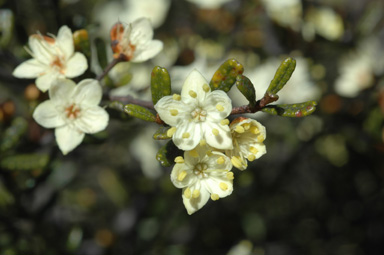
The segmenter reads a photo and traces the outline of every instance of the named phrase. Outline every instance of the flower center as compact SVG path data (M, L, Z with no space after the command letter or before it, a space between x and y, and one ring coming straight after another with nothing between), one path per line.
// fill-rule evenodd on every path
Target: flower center
M200 178L203 178L208 177L208 174L204 172L208 169L208 168L207 164L203 163L200 163L196 164L194 169L193 172L194 174Z
M79 117L81 110L80 108L75 105L77 104L71 104L70 106L65 109L65 113L67 118L70 119L77 119Z
M54 60L52 61L50 65L51 67L56 69L62 74L64 74L64 67L65 69L64 65L59 56L55 56Z
M199 108L197 108L193 111L191 113L192 118L194 122L201 122L205 121L207 114L208 113L204 110L198 107Z

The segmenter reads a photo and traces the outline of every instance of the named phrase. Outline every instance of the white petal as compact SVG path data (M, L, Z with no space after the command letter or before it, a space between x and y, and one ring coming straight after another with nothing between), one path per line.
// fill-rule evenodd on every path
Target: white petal
M175 187L179 188L183 188L192 185L196 180L196 176L186 164L182 163L178 163L174 165L174 166L171 173L171 180ZM178 178L179 177L181 172L184 172L182 171L186 171L187 175L180 181Z
M71 101L75 91L76 85L72 80L66 79L58 79L56 80L55 80L50 89L49 92L50 99L57 105L62 105L60 106L66 107L69 101Z
M46 128L53 128L62 126L66 123L65 122L61 115L58 111L55 104L50 100L48 100L43 102L37 106L33 113L33 117L38 124Z
M59 29L58 34L56 40L56 42L57 44L64 53L66 57L67 60L69 58L73 55L74 51L74 44L73 37L71 29L66 26L63 26Z
M155 109L158 113L161 119L166 123L171 126L175 126L182 122L183 121L187 121L187 119L191 117L187 115L191 112L191 106L186 105L181 101L174 100L172 96L164 96L156 103L154 107ZM174 109L178 111L178 114L175 116L171 115L170 109L171 110Z
M202 181L202 185L212 194L217 194L221 198L225 197L231 194L233 190L233 185L232 180L228 180L227 178L223 177L221 178L207 178ZM225 190L220 187L220 183L224 183L227 188ZM229 172L224 172L227 173Z
M76 86L73 99L77 104L81 105L85 105L94 106L99 104L101 100L102 96L102 89L98 81L94 79L87 79L83 80Z
M205 122L208 124L203 126L204 130L204 137L208 145L215 148L220 149L231 149L233 148L232 137L230 132L230 128L226 125L216 124L218 123L213 123ZM216 128L219 132L219 134L218 135L214 135L212 130Z
M202 135L201 125L193 122L187 122L189 121L177 126L176 132L173 136L173 141L176 146L180 149L186 151L194 149L199 142L203 138ZM183 138L183 134L185 134L186 133L190 134L188 138Z
M161 41L157 40L153 40L146 44L145 47L135 50L134 55L134 56L131 60L131 62L137 63L139 62L143 62L156 56L163 48L163 44Z
M30 59L26 61L17 66L13 72L13 76L17 77L18 78L35 78L43 74L46 70L47 68L48 67L35 59Z
M206 93L203 89L203 85L206 84L208 85L208 82L195 68L187 77L183 85L181 93L182 100L187 103L192 101L197 100L202 104L205 100L207 92ZM196 99L191 97L190 92L191 91L195 92L197 96Z
M130 32L130 40L133 45L136 45L145 44L150 41L153 37L153 29L151 25L150 20L147 18L140 18L135 21L131 24L132 28Z
M202 208L208 201L210 197L210 193L204 188L201 188L199 197L195 198L191 198L189 199L187 198L183 195L183 202L186 209L189 215L190 215ZM183 193L184 193L185 188L184 190L183 188ZM190 190L194 190L193 188Z
M85 72L87 70L88 66L86 57L81 53L77 52L71 57L70 57L66 65L66 68L65 73L66 77L71 78L79 76Z
M208 113L207 118L208 121L214 122L218 122L223 119L227 117L231 112L232 110L232 104L231 100L225 92L221 90L215 90L207 95L203 107ZM217 104L222 106L224 110L220 111L216 108Z
M64 155L71 151L79 145L82 141L85 135L84 133L69 125L66 125L55 129L55 134L57 143L60 149Z
M83 110L82 108L81 113L81 117L78 118L75 122L76 127L82 131L91 134L99 132L105 129L108 124L109 118L109 116L107 112L102 108L98 106L94 106Z
M36 85L42 92L46 92L47 90L51 88L51 86L61 77L63 76L58 73L51 70L50 70L44 74L40 76L36 79Z
M48 66L52 60L53 58L54 47L53 44L50 44L45 41L41 35L31 35L29 38L29 46L31 50L33 53L33 57L40 62Z

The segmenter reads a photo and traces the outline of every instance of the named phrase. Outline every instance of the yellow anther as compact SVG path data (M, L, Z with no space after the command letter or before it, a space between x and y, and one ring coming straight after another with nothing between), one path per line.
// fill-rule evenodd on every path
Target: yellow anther
M245 131L244 127L240 125L238 125L237 127L236 125L235 131L238 133L244 133Z
M225 162L225 160L223 156L221 156L217 159L217 163L220 164L226 163Z
M200 191L197 189L196 188L193 192L192 197L194 198L198 198L200 195Z
M177 179L177 180L181 182L182 181L184 180L187 175L187 172L184 170L178 174Z
M233 165L234 166L239 169L242 168L242 162L240 158L235 156L234 155L231 159L231 161Z
M226 178L229 180L233 180L234 179L234 175L233 172L229 172L226 174Z
M260 132L257 126L254 126L250 127L250 129L251 133L255 134L255 135L259 133L260 133Z
M178 110L174 109L172 109L171 108L170 113L172 116L177 116L178 114Z
M207 150L206 154L209 158L210 157L213 155L212 150Z
M249 151L253 154L257 154L258 153L258 149L252 146L251 145Z
M228 185L225 183L224 182L220 182L219 186L221 190L222 189L224 191L226 191L228 189Z
M199 156L198 152L194 149L189 151L190 156L195 157L195 158L199 157Z
M184 163L184 158L182 156L178 156L174 159L175 163Z
M254 154L250 154L250 156L249 154L247 158L248 160L248 161L252 162L253 161L257 158L256 157Z
M190 137L190 133L186 132L182 134L182 138L186 138L185 139Z
M196 92L192 90L191 91L190 89L189 94L192 98L196 98L197 96Z
M218 134L219 136L219 130L214 128L212 130L213 135L217 136Z
M190 199L192 195L191 192L190 188L189 187L185 189L183 195L188 199Z
M224 111L224 107L220 104L217 104L216 107L217 110L221 112Z
M176 131L176 127L173 127L167 130L167 135L168 137L172 137Z
M257 141L261 143L261 141L262 143L265 139L263 135L259 135L257 138Z
M245 130L249 130L251 126L251 124L250 123L247 123L243 124L243 126Z
M220 124L223 125L228 125L230 123L228 119L224 119L220 121Z
M177 101L180 101L181 100L181 96L178 94L173 94L172 98Z
M204 84L203 86L203 90L206 92L209 92L210 90L210 88L208 84Z
M214 202L215 201L219 199L219 195L217 194L211 194L211 198Z
M199 146L205 146L206 144L206 140L205 139L201 139L199 144L201 145Z

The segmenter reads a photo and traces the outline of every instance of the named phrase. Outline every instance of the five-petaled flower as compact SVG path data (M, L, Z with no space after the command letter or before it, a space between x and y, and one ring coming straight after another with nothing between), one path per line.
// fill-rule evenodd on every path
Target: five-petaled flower
M177 188L182 188L182 194L183 202L188 213L188 214L192 214L203 207L208 202L209 198L216 200L227 196L231 194L233 190L233 181L234 177L233 172L231 172L232 165L229 157L220 152L212 150L212 148L206 145L202 146L198 145L194 150L184 152L184 157L179 156L174 159L176 163L171 174L171 180Z
M239 117L231 122L230 127L232 135L233 145L233 150L226 150L226 155L230 157L233 165L240 170L244 170L248 167L247 160L252 161L259 158L266 153L266 146L262 143L266 138L266 132L265 127L255 120L248 118L243 117Z
M198 71L193 70L186 79L183 85L181 95L175 94L172 96L166 96L162 98L156 103L155 108L159 115L164 122L171 126L167 133L169 137L172 137L174 143L180 150L191 150L195 148L198 143L206 143L212 147L219 149L233 149L232 140L229 127L229 120L225 119L230 113L232 109L231 100L224 91L218 90L212 91L204 77Z
M22 63L16 67L13 73L14 76L20 78L36 78L36 86L43 92L47 91L58 78L73 78L83 74L88 67L87 61L84 55L78 52L74 52L74 45L72 32L67 26L63 26L59 29L57 37L51 35L51 37L36 34L29 36L29 45L30 49L26 48L27 50L33 58Z
M109 117L107 112L102 107L98 106L102 97L102 90L97 80L91 79L86 79L82 81L77 85L72 81L67 79L58 79L52 86L49 92L50 99L38 105L33 114L33 118L41 125L46 128L55 128L55 133L57 144L64 155L71 151L81 143L86 133L92 134L104 130L108 123Z
M149 18L140 18L129 24L125 26L121 23L115 24L111 30L111 43L112 49L114 53L114 58L122 58L126 61L137 62L143 62L157 55L163 48L163 43L158 40L153 40L153 29L150 22Z

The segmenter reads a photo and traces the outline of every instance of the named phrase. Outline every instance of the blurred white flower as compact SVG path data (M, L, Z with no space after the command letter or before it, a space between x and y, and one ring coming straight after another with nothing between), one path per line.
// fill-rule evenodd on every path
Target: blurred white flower
M224 4L233 0L186 0L197 5L199 8L204 9L217 9L221 7Z
M29 38L29 45L30 49L27 49L33 58L24 62L18 66L16 68L13 73L14 76L20 78L37 78L36 82L36 86L43 92L47 91L56 80L60 78L73 78L83 74L88 67L87 60L83 54L78 52L74 52L74 45L72 32L67 26L63 26L59 29L57 37L50 35L51 37L44 36L40 34L31 35Z
M208 202L209 198L216 200L227 196L231 194L233 190L233 181L234 177L231 171L232 165L230 160L227 156L220 152L214 151L208 146L202 146L198 145L195 149L184 153L184 158L180 156L175 159L176 164L173 168L171 175L171 180L177 188L182 188L182 196L184 205L187 210L188 214L192 214L203 207Z
M231 247L232 248L228 251L227 255L250 255L254 254L252 250L253 248L253 244L248 240L242 240L237 244Z
M55 128L55 132L56 140L60 149L64 155L76 148L82 141L86 133L92 134L104 130L108 124L109 118L108 114L102 107L98 106L102 97L102 90L97 80L91 79L86 79L80 82L77 86L73 81L66 79L59 79L54 83L49 91L50 99L45 101L37 106L33 114L35 121L45 128Z
M231 158L232 165L240 170L244 170L248 167L247 161L253 161L259 158L266 153L266 147L263 142L266 138L266 132L265 127L255 120L249 118L239 117L231 122L230 127L232 135L233 145L233 149L225 151L226 155Z
M208 83L202 75L198 71L194 70L189 75L184 82L181 95L175 94L172 96L166 96L162 98L156 103L155 108L162 120L172 127L169 132L169 136L172 137L173 141L178 148L184 150L192 150L203 139L211 146L220 149L232 149L232 141L228 122L225 118L229 115L232 109L231 100L224 91L216 90L212 92Z
M111 31L112 49L114 53L114 57L117 58L121 55L123 55L126 61L136 62L143 62L157 55L163 48L163 43L158 40L153 40L153 30L150 24L150 20L146 18L140 18L129 24L125 26L121 23L115 24Z
M277 0L262 0L262 3L265 7L268 15L281 26L289 27L295 31L299 31L302 21L302 7L301 0L283 0L285 1Z

